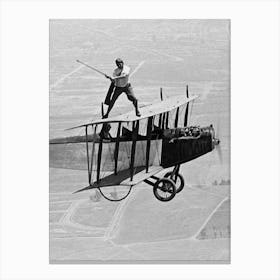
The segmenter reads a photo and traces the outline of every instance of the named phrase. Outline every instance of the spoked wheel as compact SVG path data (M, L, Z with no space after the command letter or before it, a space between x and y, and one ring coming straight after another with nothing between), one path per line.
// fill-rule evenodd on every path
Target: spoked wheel
M179 173L177 175L177 179L175 173L172 177L172 172L170 171L171 172L167 172L164 176L165 178L169 178L170 179L175 183L176 189L176 193L178 193L182 191L184 187L185 183L183 176Z
M161 201L169 201L173 199L176 193L176 187L173 181L167 178L162 178L157 181L153 189L154 194L157 199Z

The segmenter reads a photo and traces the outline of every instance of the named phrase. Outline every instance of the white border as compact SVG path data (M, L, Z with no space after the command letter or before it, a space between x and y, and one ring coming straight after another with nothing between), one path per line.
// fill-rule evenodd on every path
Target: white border
M114 1L84 1L1 1L1 194L1 270L1 279L207 279L279 279L279 220L279 76L279 1L132 1L128 2ZM48 265L48 22L49 18L224 18L231 19L232 43L232 209L232 263L228 265L57 265Z

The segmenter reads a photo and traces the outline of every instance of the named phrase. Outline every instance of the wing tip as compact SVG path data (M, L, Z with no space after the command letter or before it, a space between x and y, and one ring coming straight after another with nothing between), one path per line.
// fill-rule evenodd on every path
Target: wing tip
M73 192L72 194L74 194L84 191L89 190L93 188L94 187L90 185L85 187L84 187Z

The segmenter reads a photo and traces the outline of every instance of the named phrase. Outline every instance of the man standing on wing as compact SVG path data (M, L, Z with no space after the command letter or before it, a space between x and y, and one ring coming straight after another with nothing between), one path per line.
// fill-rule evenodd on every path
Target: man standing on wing
M108 92L105 100L105 104L109 105L109 106L106 113L103 117L104 118L108 118L109 112L110 112L119 96L124 92L126 93L127 97L133 104L135 108L136 116L140 117L141 115L138 108L138 102L133 92L133 88L129 82L129 78L130 68L126 65L124 65L124 63L122 59L119 58L115 60L117 67L114 71L113 73L113 77L107 76L106 74L106 78L111 79L112 83ZM112 98L110 98L112 93L114 93L113 94Z

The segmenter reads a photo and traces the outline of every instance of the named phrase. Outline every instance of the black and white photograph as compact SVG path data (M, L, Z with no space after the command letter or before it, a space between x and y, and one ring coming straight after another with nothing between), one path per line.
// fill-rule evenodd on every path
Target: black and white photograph
M231 235L230 210L230 19L157 19L153 20L79 19L50 19L49 24L49 176L49 263L230 263L230 239Z
M194 0L152 0L148 1L98 0L0 0L0 259L0 279L11 280L29 279L97 280L187 280L280 280L280 174L280 82L280 2L276 0Z

